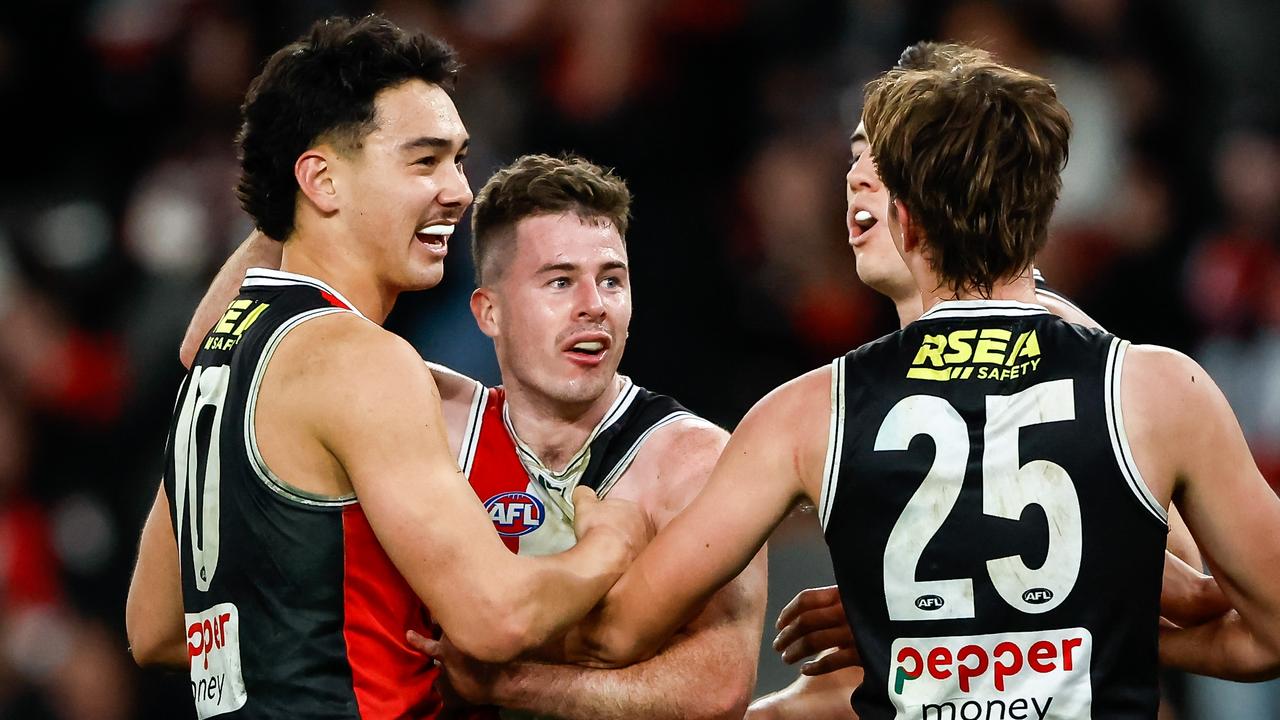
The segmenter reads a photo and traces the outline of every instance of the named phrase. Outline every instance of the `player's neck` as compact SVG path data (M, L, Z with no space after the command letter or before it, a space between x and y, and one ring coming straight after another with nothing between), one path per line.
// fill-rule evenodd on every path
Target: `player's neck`
M921 283L920 296L922 311L926 312L939 303L950 300L968 301L975 300L1010 301L1036 304L1035 285L1029 268L1026 273L1007 281L999 283L993 286L989 295L985 295L972 289L964 289L957 292L937 283L931 282ZM925 290L931 286L932 290Z
M921 301L921 296L917 291L908 295L893 298L895 308L899 321L899 326L904 327L919 318L923 311Z
M385 287L368 265L352 255L333 251L338 245L318 238L301 241L298 236L300 230L284 244L280 268L283 271L306 275L320 280L339 292L364 316L381 325L391 311L399 292Z
M600 396L586 403L562 403L520 383L504 383L509 416L516 436L533 452L546 468L559 473L585 444L589 436L616 400L624 384L623 378L615 374L614 380Z

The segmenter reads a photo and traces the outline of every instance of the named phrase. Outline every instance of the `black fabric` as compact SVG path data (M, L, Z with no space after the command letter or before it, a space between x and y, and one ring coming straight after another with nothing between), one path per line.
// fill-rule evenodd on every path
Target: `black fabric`
M245 420L254 374L273 333L289 320L308 312L333 307L318 287L300 282L276 286L244 287L237 301L249 301L243 312L228 317L211 331L198 352L180 393L167 443L164 485L178 542L185 612L195 614L224 603L234 604L239 618L239 655L248 701L242 708L218 718L350 718L359 716L343 636L343 504L335 503L309 505L271 490L249 462ZM196 413L195 421L185 425L180 421L196 373L207 379L221 368L230 368L220 424L214 428L217 402ZM194 470L197 479L186 482L185 500L179 503L175 460ZM181 432L194 439L197 450L180 459L174 456ZM229 688L198 687L193 678L193 693L229 692ZM209 446L216 429L219 458L214 463ZM236 332L263 303L267 305L237 337ZM201 573L209 580L207 590L198 586ZM208 483L215 471L218 479L215 493ZM218 395L201 392L199 404ZM205 636L197 629L194 642L201 644ZM202 665L203 651L192 662ZM216 543L216 566L211 550Z
M688 411L671 397L654 393L642 387L637 387L637 394L620 419L601 431L591 442L589 463L578 484L599 490L602 483L620 463L627 459L628 453L644 433L671 414Z
M1020 307L1003 315L979 310L958 319L925 317L900 331L847 354L843 393L846 411L838 480L824 530L844 604L865 664L866 678L851 700L862 720L897 718L1003 717L1018 692L955 694L945 703L895 709L894 698L905 704L912 660L895 657L895 640L926 650L940 646L939 638L969 638L1005 633L1031 633L1019 649L1026 670L1027 650L1037 635L1083 627L1092 638L1090 672L1092 717L1114 719L1157 717L1157 618L1166 527L1134 491L1115 457L1105 404L1106 368L1115 337ZM1014 555L1033 571L1045 565L1051 541L1060 549L1071 544L1062 502L1034 494L1046 481L1035 461L1053 462L1066 472L1079 505L1079 569L1074 584L1048 602L1036 587L1025 588L1030 598L1053 609L1026 613L1000 596L987 561ZM1015 477L1034 497L1012 520L989 513L984 460L988 430L1012 439L1014 458L1003 463ZM963 459L963 479L953 505L944 500L912 504L914 523L900 537L927 543L921 553L887 552L891 533L930 472L945 473L938 451L949 448ZM1039 386L1070 394L1075 420L1039 422L1041 406L1029 405L1011 431L987 428L989 397L1009 396ZM966 599L955 594L922 592L910 601L925 619L890 619L885 575L916 582L971 579L973 616L933 620L931 614L964 606ZM920 350L939 346L958 331L969 352L947 342L941 360ZM893 409L910 397L925 398L902 405L929 412L895 415L895 423L885 423ZM994 339L980 363L976 345L984 331L994 331ZM906 377L913 367L951 376L945 380ZM876 451L878 435L908 437L902 450L886 439ZM1016 707L1023 717L1038 717L1030 703ZM1019 338L1033 331L1037 353L1029 352L1029 334L1018 349ZM957 662L939 662L939 672L956 672ZM925 433L933 423L955 430ZM1069 703L1064 695L1052 711ZM979 665L976 652L965 662ZM950 649L937 658L956 658ZM932 489L952 485L935 480Z

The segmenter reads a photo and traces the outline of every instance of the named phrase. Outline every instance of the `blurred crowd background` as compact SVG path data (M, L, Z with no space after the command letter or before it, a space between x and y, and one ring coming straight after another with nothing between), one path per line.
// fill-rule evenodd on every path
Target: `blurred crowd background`
M1271 482L1280 480L1280 68L1280 25L1271 0L438 0L291 0L48 0L0 3L0 104L8 137L0 183L0 718L185 718L190 698L183 676L136 672L126 653L122 610L138 532L157 485L163 438L181 372L176 353L185 323L214 271L251 228L232 195L238 104L265 57L323 15L381 12L404 26L441 34L458 48L466 65L456 97L474 142L468 172L477 190L493 169L523 153L574 151L622 173L636 194L630 250L636 311L624 373L728 427L774 385L895 328L891 306L857 282L844 227L843 180L863 84L917 39L954 39L976 43L1057 83L1077 127L1052 240L1040 263L1049 280L1111 330L1136 342L1164 343L1197 356L1224 387ZM443 286L403 301L389 324L431 358L496 383L496 365L465 304L473 283L464 234L455 235ZM1275 686L1241 687L1169 677L1168 693L1183 720L1280 718ZM770 622L794 590L830 576L812 517L800 516L784 527L773 546ZM775 690L794 676L765 652L760 691Z

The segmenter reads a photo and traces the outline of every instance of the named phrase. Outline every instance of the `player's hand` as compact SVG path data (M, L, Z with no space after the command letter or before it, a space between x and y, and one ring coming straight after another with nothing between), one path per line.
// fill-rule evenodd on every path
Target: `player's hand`
M804 589L782 610L777 621L779 632L773 643L773 648L781 653L784 663L792 664L804 658L830 650L830 652L801 666L803 675L822 675L842 668L861 666L861 659L855 644L853 632L848 624L837 586Z
M1227 612L1232 606L1213 577L1201 573L1171 553L1166 551L1161 594L1161 615L1177 626L1190 627L1202 624Z
M437 640L423 636L411 629L406 635L408 642L412 647L433 658L442 670L440 689L448 705L456 707L460 704L485 705L493 703L495 687L501 676L501 666L484 663L463 654L443 635Z
M574 508L574 528L577 539L581 540L590 533L608 533L619 539L625 547L627 564L634 559L653 537L654 525L648 514L636 503L618 499L600 500L592 489L580 486L574 489L572 497Z

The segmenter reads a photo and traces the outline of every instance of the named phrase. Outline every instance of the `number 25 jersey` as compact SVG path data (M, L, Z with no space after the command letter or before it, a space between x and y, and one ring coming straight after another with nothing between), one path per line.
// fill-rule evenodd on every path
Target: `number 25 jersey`
M1157 706L1157 622L1167 516L1138 473L1126 436L1119 396L1126 342L1106 333L1066 323L1038 306L1004 301L943 301L906 328L841 357L832 364L832 420L818 509L842 598L865 664L866 678L852 702L862 719L939 720L1018 717L1055 720L1155 718Z

